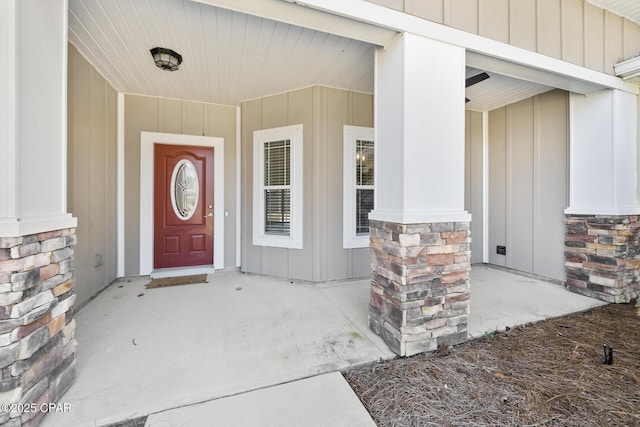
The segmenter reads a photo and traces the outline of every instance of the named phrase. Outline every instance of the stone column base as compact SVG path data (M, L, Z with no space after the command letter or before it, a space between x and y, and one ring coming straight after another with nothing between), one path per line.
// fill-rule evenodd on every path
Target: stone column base
M458 344L467 340L467 323L469 311L470 287L469 277L470 265L470 222L403 224L378 221L370 221L371 237L372 275L369 317L370 328L384 340L395 353L402 356L408 356L423 352L435 350L441 346Z
M73 250L71 246L76 244L75 228L19 237L0 237L0 402L11 404L16 408L29 406L30 411L17 411L3 412L0 408L0 426L36 426L47 412L38 410L52 402L56 402L67 389L75 378L76 352L76 342L74 338L75 322L73 318L73 304L75 300L73 275Z
M566 230L565 241L565 265L567 277L567 290L613 303L626 303L640 294L640 223L638 215L565 215Z

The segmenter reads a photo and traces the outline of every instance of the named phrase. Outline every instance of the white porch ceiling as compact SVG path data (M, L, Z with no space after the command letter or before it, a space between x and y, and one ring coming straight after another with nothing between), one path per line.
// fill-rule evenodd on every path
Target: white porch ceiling
M367 43L185 0L69 0L69 39L78 49L118 91L131 93L232 105L237 105L244 100L317 84L365 92L373 92L373 66L374 46ZM178 72L166 72L154 66L149 50L157 46L173 49L183 56L183 62Z
M374 92L374 44L205 4L200 0L69 0L69 39L78 49L116 89L121 92L238 106L242 101L317 84L370 93ZM549 87L490 72L491 78L468 88L465 95L471 100L465 106L468 110L487 111L548 91ZM157 46L173 49L183 56L183 62L178 72L168 72L155 67L149 50ZM480 73L479 69L467 67L467 77Z
M477 111L490 111L531 97L548 91L554 88L509 77L488 71L490 78L466 88L466 96L469 100L464 107L468 110ZM466 74L466 78L480 74L483 70L467 67Z

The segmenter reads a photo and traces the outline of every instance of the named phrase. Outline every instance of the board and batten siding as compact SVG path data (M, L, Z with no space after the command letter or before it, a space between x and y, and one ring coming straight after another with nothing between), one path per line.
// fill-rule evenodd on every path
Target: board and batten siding
M370 257L369 248L343 249L342 221L343 151L343 126L348 125L373 127L373 95L317 86L247 101L242 103L242 228L242 271L279 277L316 282L365 277L370 275ZM291 249L253 245L253 131L298 124L303 124L303 249Z
M68 211L78 219L77 235L78 242L74 249L74 274L76 281L75 290L78 304L85 302L117 278L116 206L117 152L117 93L103 77L81 56L73 45L68 45L68 96L67 100L68 116L67 131L68 135L67 152L67 195ZM101 257L103 265L96 265L96 256Z
M225 267L236 267L236 197L238 197L236 189L236 107L170 99L126 94L125 99L125 245L125 276L139 275L140 265L140 150L141 131L203 136L220 137L224 139L224 205L229 214L224 217L224 259Z
M478 112L466 111L465 114L465 210L472 215L471 228L471 263L483 263L483 243L484 239L483 226L483 220L484 216L483 207L483 182L484 178L483 159L483 114Z
M458 29L536 52L612 75L614 74L613 65L623 60L640 53L640 26L633 22L582 0L379 0L367 0L377 4Z
M568 93L557 89L493 111L489 113L489 263L560 280L564 280L564 210L568 205ZM506 246L507 255L497 255L496 250L497 245Z

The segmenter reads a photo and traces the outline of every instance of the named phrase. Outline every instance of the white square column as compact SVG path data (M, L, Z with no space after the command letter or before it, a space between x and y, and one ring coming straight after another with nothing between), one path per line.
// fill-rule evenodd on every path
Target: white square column
M388 46L376 52L375 118L376 140L376 205L369 218L376 220L409 223L469 221L471 216L464 210L464 142L465 122L464 109L465 49L411 34L404 33Z
M616 90L607 90L588 96L570 94L570 205L565 211L565 267L567 278L567 288L571 291L610 302L627 302L640 295L640 209L638 201L638 97L634 94Z
M401 35L388 46L376 52L375 124L376 134L376 197L375 208L370 215L372 271L369 325L399 355L406 356L466 341L470 291L469 284L470 256L470 216L464 209L465 124L464 105L465 52L463 48L406 33Z
M64 229L76 226L76 220L67 213L66 199L67 153L67 20L68 6L66 0L5 0L0 3L0 55L3 59L0 69L0 191L0 237L19 236L53 230Z
M637 168L638 164L637 151L638 100L636 95L618 90L606 90L587 96L572 93L570 97L570 204L565 214L604 214L619 215L640 213L637 190Z
M0 337L0 357L3 374L1 387L2 403L33 408L29 413L21 410L0 410L0 426L38 425L46 413L42 403L57 402L75 379L76 353L74 306L75 300L73 247L77 242L75 231L76 219L66 212L67 160L67 0L1 0L0 5L0 146Z

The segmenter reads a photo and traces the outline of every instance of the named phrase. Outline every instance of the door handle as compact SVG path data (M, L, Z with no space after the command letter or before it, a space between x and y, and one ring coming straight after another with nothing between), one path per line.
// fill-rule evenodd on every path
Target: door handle
M211 217L215 216L214 215L213 213L209 213L209 214L204 216L204 218Z

